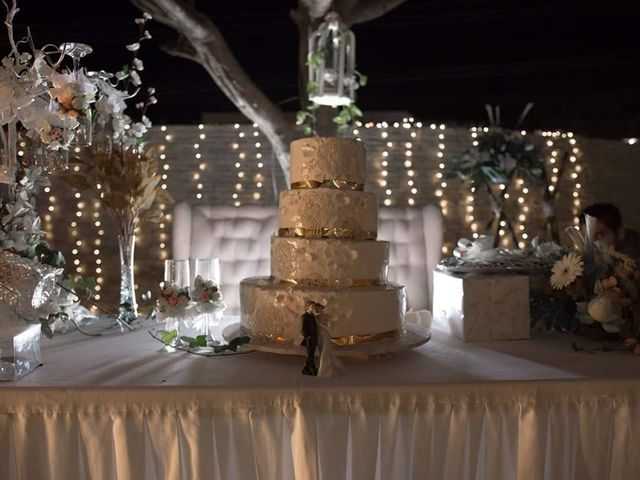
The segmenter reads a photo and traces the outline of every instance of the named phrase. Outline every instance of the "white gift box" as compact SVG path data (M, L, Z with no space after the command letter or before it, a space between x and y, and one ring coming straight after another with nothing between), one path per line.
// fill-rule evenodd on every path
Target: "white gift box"
M530 325L529 308L529 277L525 275L498 274L494 275L457 275L440 271L434 271L433 313L433 325L469 342L480 341L520 339L529 338Z
M40 349L41 328L40 324L22 325L18 324L13 326L5 325L0 326L0 381L15 381L21 378L41 364Z

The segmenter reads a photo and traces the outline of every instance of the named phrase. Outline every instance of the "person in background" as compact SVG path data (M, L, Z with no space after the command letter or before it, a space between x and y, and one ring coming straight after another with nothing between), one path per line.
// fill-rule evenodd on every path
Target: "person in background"
M594 231L590 233L592 240L600 242L610 247L612 247L617 251L634 259L640 259L640 233L624 227L620 211L615 205L607 203L596 203L585 208L582 213L581 220L584 225L584 215L588 215L597 219Z

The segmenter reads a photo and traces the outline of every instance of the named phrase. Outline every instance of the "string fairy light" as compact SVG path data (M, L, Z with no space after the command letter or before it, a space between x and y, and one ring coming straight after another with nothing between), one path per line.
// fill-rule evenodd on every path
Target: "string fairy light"
M429 128L436 136L436 160L438 165L438 169L435 175L434 181L437 186L434 193L438 200L443 216L446 217L449 215L449 203L445 196L447 187L448 185L444 176L446 167L445 158L445 151L446 147L445 138L446 124L441 124L439 125L432 123ZM448 254L450 250L450 245L446 244L443 244L442 249L442 254Z
M389 170L389 164L391 156L390 150L394 147L393 142L389 140L388 123L386 122L380 122L375 125L377 130L379 130L379 134L384 143L384 147L381 153L381 157L379 161L380 166L378 184L383 190L383 204L390 207L393 203L393 191L390 187Z
M264 166L262 149L262 143L260 140L260 133L257 128L258 126L255 122L252 126L254 130L253 130L252 134L254 142L256 164L256 172L253 178L255 183L256 191L253 192L251 199L255 202L259 202L262 196L261 191L263 187L265 178L263 173Z
M236 181L234 191L232 194L233 205L236 207L240 207L242 203L240 199L240 194L244 191L243 181L245 177L245 172L243 169L243 163L246 158L246 153L242 151L240 145L245 136L245 132L240 129L240 124L236 123L234 127L238 132L238 138L239 140L231 144L232 150L237 151L237 159L234 165L236 169Z
M159 248L159 256L160 260L164 260L168 258L167 241L168 237L166 233L169 224L171 220L171 214L167 212L167 205L160 203L159 208L162 214L162 221L158 224ZM167 144L162 142L159 146L160 153L159 157L162 163L161 183L160 186L162 190L167 190L168 186L168 177L170 170L170 165L167 160ZM173 141L173 135L166 133L164 138L167 143ZM206 169L206 164L202 162L199 165L199 170L202 171ZM168 132L168 129L166 125L161 125L161 132ZM203 131L200 135L200 139L204 140L206 137ZM198 129L203 130L204 126Z
M412 141L408 140L401 143L404 148L404 160L403 164L406 170L408 195L407 202L409 206L414 206L416 202L414 197L419 193L415 183L416 179L416 174L413 156L413 145ZM413 122L413 118L404 118L402 126L407 129L414 127ZM410 138L415 138L415 135L410 135L416 131L412 130L409 134Z
M197 138L193 144L194 156L197 165L194 173L193 174L193 180L196 186L196 200L202 200L203 196L203 190L204 186L202 182L202 173L206 168L206 163L202 159L201 146L200 142L206 138L206 135L202 131L205 125L201 124L198 127L198 131Z
M463 214L466 222L469 226L472 233L472 237L476 240L479 236L478 231L478 225L475 218L475 187L469 185L469 193L465 197L464 210ZM478 130L482 127L470 127L470 135L474 146L479 145L476 139L478 135Z

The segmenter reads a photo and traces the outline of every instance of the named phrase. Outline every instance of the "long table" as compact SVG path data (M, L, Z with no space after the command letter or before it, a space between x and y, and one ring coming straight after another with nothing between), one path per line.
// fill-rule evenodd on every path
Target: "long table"
M123 334L113 330L93 339L73 333L42 341L44 365L18 382L0 384L0 479L21 479L344 479L621 479L640 478L640 456L637 452L640 435L640 359L627 352L593 354L573 352L568 335L555 334L524 341L466 344L435 329L431 342L412 351L347 361L347 374L333 379L301 376L302 358L259 353L215 358L201 357L182 352L169 353L143 329Z

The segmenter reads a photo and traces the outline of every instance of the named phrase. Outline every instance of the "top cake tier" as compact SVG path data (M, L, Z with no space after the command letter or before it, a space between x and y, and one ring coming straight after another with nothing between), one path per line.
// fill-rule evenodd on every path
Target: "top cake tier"
M315 188L321 186L359 190L363 190L366 176L366 163L365 148L363 142L354 139L319 137L311 137L293 141L290 146L291 156L291 163L290 172L292 188Z

